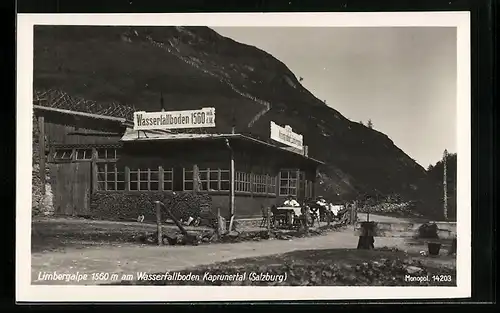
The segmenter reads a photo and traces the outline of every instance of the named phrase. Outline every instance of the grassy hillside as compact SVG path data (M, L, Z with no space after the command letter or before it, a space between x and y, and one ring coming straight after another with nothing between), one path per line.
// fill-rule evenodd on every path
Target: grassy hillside
M229 132L234 115L237 132L250 133L267 141L270 120L289 125L304 136L305 143L310 146L310 155L328 162L321 170L319 182L321 192L328 197L352 198L360 194L400 194L404 199L425 201L418 210L432 214L436 209L439 194L434 185L429 184L427 172L394 144L386 135L344 118L340 113L324 104L301 85L293 73L282 63L269 54L254 47L238 43L204 27L124 27L36 26L35 30L34 89L58 89L74 96L105 103L113 101L131 105L143 110L158 110L162 91L167 110L190 109L211 106L216 107L217 123L216 132Z

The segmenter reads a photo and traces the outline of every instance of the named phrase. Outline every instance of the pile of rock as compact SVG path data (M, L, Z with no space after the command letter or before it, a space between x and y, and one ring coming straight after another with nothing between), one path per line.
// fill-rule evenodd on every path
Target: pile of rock
M363 213L369 212L372 213L402 213L411 214L414 210L414 204L411 202L405 202L397 203L385 202L374 205L368 206L361 206L358 208L358 212Z
M162 245L198 245L202 243L207 242L215 241L216 236L214 232L206 232L202 233L198 232L188 232L186 235L179 232L177 233L168 233L162 234ZM145 244L158 245L158 232L152 232L150 233L146 233L140 234L133 236L133 240Z

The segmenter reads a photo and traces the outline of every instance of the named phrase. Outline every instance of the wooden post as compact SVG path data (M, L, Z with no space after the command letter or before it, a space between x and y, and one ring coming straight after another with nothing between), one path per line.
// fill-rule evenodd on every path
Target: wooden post
M367 222L371 221L370 220L370 210L371 208L369 204L367 207ZM366 206L366 201L364 205Z
M221 227L222 229L221 220L220 207L218 207L217 210L217 217L216 230L217 238L220 238L221 236Z
M130 168L129 166L125 166L125 189L126 191L130 191Z
M200 188L199 184L200 182L199 180L200 178L198 165L196 164L194 164L193 167L193 191L195 194L199 192Z
M265 209L267 210L266 218L267 228L267 232L269 236L271 232L271 224L270 226L271 220L270 216L271 214L271 210L269 206Z
M309 222L310 213L308 208L307 208L304 213L303 216L304 214L304 218L305 222L304 225L306 233L307 233L309 229L308 220Z
M443 211L444 220L447 220L448 216L448 211L447 204L448 200L447 191L447 151L445 148L443 158L443 169L444 167L443 174L443 178L444 200L443 205L444 213Z
M315 171L315 176L313 181L312 182L312 187L311 198L315 199L316 197L316 190L315 186L317 181L317 178L319 173L319 169L317 167Z
M188 236L188 234L184 227L183 226L175 216L174 216L169 208L165 206L165 211L169 217L171 219L172 219L183 235Z
M296 195L295 195L298 202L300 203L302 202L300 198L301 197L300 188L301 183L300 178L300 171L298 168L296 171L296 189Z
M42 199L44 199L46 191L46 185L45 187L46 182L45 163L45 138L44 119L43 115L38 117L39 139L39 171L41 182L41 189Z
M97 191L98 189L98 172L96 158L97 160L97 150L96 148L92 148L92 156L91 167L92 173L91 171L92 176L91 180L92 184L92 191L93 193ZM127 176L126 179L128 179Z
M351 225L355 225L354 221L355 219L355 215L354 210L355 212L355 207L356 203L354 201L352 205L350 205L350 222ZM347 204L345 205L349 205L350 204Z
M230 232L234 229L232 227L233 225L233 221L235 213L235 165L234 152L232 148L230 146L230 197L229 201L230 213L230 222L228 231Z
M280 194L280 172L279 169L276 175L274 175L275 185L275 196L276 202L279 198Z
M155 202L156 210L156 221L157 225L158 241L158 245L161 246L163 242L162 230L161 217L161 206L159 201L157 201Z
M250 173L250 191L252 198L254 193L255 176L251 168Z
M164 173L163 166L160 165L158 168L158 177L159 189L157 190L164 191ZM127 175L126 177L128 177ZM127 167L126 168L127 170Z
M352 224L355 225L357 221L358 205L358 203L355 199L354 204L354 216Z
M326 212L327 226L330 226L332 217L333 217L333 212L329 209L327 209ZM330 206L329 202L327 205Z

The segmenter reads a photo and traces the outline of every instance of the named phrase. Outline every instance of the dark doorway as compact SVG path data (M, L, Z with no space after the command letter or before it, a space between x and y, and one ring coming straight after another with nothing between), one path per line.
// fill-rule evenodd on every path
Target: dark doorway
M184 179L184 174L183 170L184 168L179 166L175 166L174 168L173 166L173 191L175 191L179 192L184 190L184 185L183 187Z

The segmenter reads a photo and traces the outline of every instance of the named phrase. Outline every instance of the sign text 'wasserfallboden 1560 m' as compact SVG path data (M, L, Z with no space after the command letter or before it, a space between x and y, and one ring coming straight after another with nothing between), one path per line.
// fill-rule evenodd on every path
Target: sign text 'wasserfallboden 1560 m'
M198 128L215 127L215 108L204 108L197 110L172 111L168 112L145 112L143 111L134 113L134 130L172 129L189 128Z

